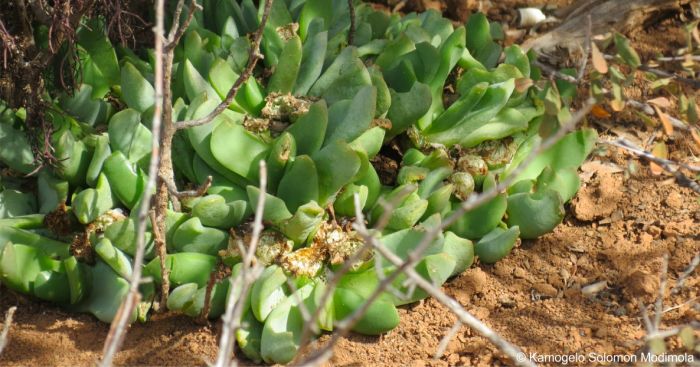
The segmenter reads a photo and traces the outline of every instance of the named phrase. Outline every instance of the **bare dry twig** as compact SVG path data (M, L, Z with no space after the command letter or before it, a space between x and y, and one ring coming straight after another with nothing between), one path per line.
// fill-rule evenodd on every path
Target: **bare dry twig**
M663 78L670 78L675 80L686 84L694 88L700 88L700 81L692 79L673 73L650 66L647 64L642 64L637 69L648 72L654 74ZM604 57L607 60L613 60L616 58L612 55L605 54Z
M258 61L263 58L259 50L265 26L269 17L272 0L265 0L264 11L259 26L254 35L249 54L248 63L246 67L235 82L227 94L226 98L211 112L207 116L197 119L179 122L175 124L177 130L203 125L212 121L226 109L231 105L238 91L243 84L251 75Z
M168 43L165 47L165 51L168 52L172 51L177 45L192 21L194 14L196 10L201 10L203 7L193 0L190 4L187 17L185 21L182 26L177 25L172 27L170 32L168 36ZM182 7L183 1L181 0L178 4L174 20L173 19L174 25L179 23L179 19Z
M161 176L160 178L164 181L167 186L168 191L171 197L175 197L179 199L192 198L200 197L204 195L211 186L213 180L212 176L207 176L206 180L200 186L193 190L189 190L181 191L177 188L174 182L166 178Z
M354 40L354 36L356 28L356 18L355 9L354 5L353 0L347 0L349 12L350 20L350 26L347 37L347 43L349 46L353 44Z
M141 282L142 267L145 249L145 234L152 194L156 187L157 174L160 157L160 136L163 101L163 74L164 70L163 63L164 7L164 0L156 0L155 8L156 22L154 29L155 39L155 104L152 125L152 148L148 173L148 178L138 211L138 216L136 238L136 251L133 264L133 271L129 291L115 317L112 323L109 334L107 336L100 365L104 367L111 367L114 356L122 344L125 331L132 314L141 297L138 289Z
M10 327L12 323L14 314L17 308L16 306L12 306L6 311L5 318L3 325L2 332L0 332L0 354L1 354L8 341L8 336Z
M260 193L256 207L252 233L248 247L248 249L240 249L243 256L242 266L238 276L230 278L230 289L228 297L226 301L226 311L222 317L223 327L219 344L219 352L217 357L216 366L221 367L229 366L233 364L234 342L234 334L241 326L241 318L246 297L253 283L257 278L262 270L262 268L255 260L255 255L261 232L264 228L262 223L267 183L267 172L264 160L260 162Z
M687 187L700 194L700 184L686 176L681 172L679 167L698 172L700 168L669 160L657 157L651 153L640 148L623 138L619 138L615 140L599 140L600 142L621 148L639 157L652 162L656 164L673 176L680 187Z

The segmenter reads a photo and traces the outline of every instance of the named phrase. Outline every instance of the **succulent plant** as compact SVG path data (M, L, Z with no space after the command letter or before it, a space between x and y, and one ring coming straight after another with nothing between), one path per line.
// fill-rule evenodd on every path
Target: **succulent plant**
M228 294L247 300L243 327L235 336L242 351L255 362L286 363L293 359L300 346L303 323L300 307L320 311L319 329L326 330L361 306L379 284L378 270L390 273L397 268L377 254L369 254L342 277L330 301L320 305L327 277L361 247L361 238L345 224L355 215L355 194L371 224L386 216L387 224L377 236L386 247L403 259L418 245L427 227L437 225L472 194L490 189L505 178L540 141L539 128L552 118L545 95L557 92L543 82L523 90L521 81L538 78L528 56L517 45L502 49L493 37L499 29L479 13L458 29L434 11L398 17L359 4L353 45L346 44L350 25L346 0L274 1L263 37L264 66L246 81L229 108L210 123L177 132L173 141L175 175L182 185L199 185L212 178L212 184L203 196L182 201L182 211L168 210L166 221L167 266L172 291L165 307L195 317L203 312L211 272L221 273L210 292L209 319L222 315ZM0 162L8 168L0 183L0 279L7 287L110 322L127 291L135 252L135 212L146 186L153 113L153 55L111 45L98 18L78 31L83 85L72 94L60 93L47 117L54 123L53 143L60 164L39 169L35 179L19 177L36 169L22 126L23 113L0 106ZM534 238L552 230L563 219L563 205L575 195L579 184L576 170L592 149L595 132L582 130L570 134L531 164L508 190L460 218L435 240L415 267L417 272L438 286L473 265L474 260L492 264L508 254L520 238ZM251 1L205 0L175 52L172 91L173 119L184 120L206 116L218 105L243 70L251 46L245 34L256 30L261 12ZM265 270L246 295L227 281L240 271L239 243L249 240L249 222L261 192L257 168L260 161L266 161L268 181L263 218L266 226L256 253ZM399 321L396 307L428 297L424 291L408 287L400 276L393 285L403 296L387 292L374 302L352 330L366 334L379 334L395 328ZM155 281L141 286L141 302L132 318L145 321L162 278L159 258L155 258L153 234L148 230L145 273ZM389 141L401 150L394 173L382 164ZM444 96L447 85L455 92ZM387 213L385 202L395 203Z

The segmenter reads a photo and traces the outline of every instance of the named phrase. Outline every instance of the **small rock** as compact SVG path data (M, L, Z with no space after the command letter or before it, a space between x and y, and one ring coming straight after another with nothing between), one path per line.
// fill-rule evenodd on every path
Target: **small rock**
M666 205L667 205L672 208L677 209L681 208L683 204L683 200L679 192L676 191L672 191L665 200Z
M538 293L551 297L555 297L557 294L557 289L552 286L552 285L545 283L537 283L533 285L533 287Z
M460 357L459 354L455 353L448 355L447 362L450 363L448 364L453 366L455 365L460 361Z
M502 307L507 308L511 308L515 306L516 305L516 301L511 298L511 297L507 295L503 295L499 297L498 301Z
M516 278L524 278L528 275L527 274L523 268L519 267L516 267L513 272L513 276Z
M659 280L658 276L640 270L636 270L627 276L623 281L624 292L633 298L649 296L653 296L658 292Z
M608 336L609 334L609 332L607 328L605 327L602 327L595 329L595 337L600 338L604 338Z
M658 239L660 236L662 232L662 231L659 227L652 225L647 229L647 233L649 233L654 239Z

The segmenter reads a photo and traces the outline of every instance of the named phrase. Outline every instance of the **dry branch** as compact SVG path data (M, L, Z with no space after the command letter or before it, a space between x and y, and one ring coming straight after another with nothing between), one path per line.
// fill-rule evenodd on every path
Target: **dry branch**
M538 50L550 50L556 47L563 47L573 49L579 48L584 42L588 25L588 18L592 19L591 28L595 35L606 33L612 28L622 32L628 31L635 27L641 27L650 16L664 10L675 9L681 5L689 3L693 0L579 0L558 12L557 17L562 20L561 24L553 30L539 37L526 41L523 47Z
M354 5L353 0L347 0L349 12L350 22L350 27L348 33L347 39L347 43L348 45L352 45L354 41L354 36L356 28L356 18L355 9Z
M241 251L243 258L241 269L237 277L230 277L230 289L228 297L226 301L226 310L222 318L223 326L219 346L219 350L216 363L216 367L223 367L235 365L235 361L233 361L234 349L234 334L241 326L241 318L244 310L245 300L253 283L258 277L262 270L262 266L255 261L255 255L261 232L264 228L262 223L267 183L267 172L264 160L260 162L260 193L256 207L252 234L247 249L242 248Z
M238 91L243 84L251 75L258 61L264 57L259 51L260 45L265 26L269 17L272 0L265 0L264 11L259 26L254 35L249 54L248 63L246 67L235 82L227 94L226 98L211 112L207 116L197 119L179 122L175 124L177 130L203 125L209 123L229 107L234 100Z
M129 292L125 298L111 325L110 331L107 336L100 365L106 367L111 366L114 356L122 344L126 327L137 304L140 300L139 286L141 282L142 267L145 249L145 234L151 202L152 193L156 187L156 181L160 156L160 136L162 113L162 108L164 103L163 92L163 74L164 70L163 63L164 7L164 0L156 0L155 8L156 22L154 29L155 39L155 106L152 124L152 148L148 173L148 180L139 206L136 239L136 252L134 257L133 270ZM163 274L164 279L167 274Z
M600 140L601 143L607 144L621 148L631 153L636 156L654 163L661 167L665 171L673 175L678 185L682 187L687 187L700 194L700 184L683 174L679 168L683 168L695 171L699 171L699 168L672 161L654 156L651 152L646 151L640 148L623 138L619 138L615 140Z
M12 323L14 314L17 308L18 307L14 306L9 308L6 312L2 330L0 333L0 354L1 354L8 341L8 336L10 327Z

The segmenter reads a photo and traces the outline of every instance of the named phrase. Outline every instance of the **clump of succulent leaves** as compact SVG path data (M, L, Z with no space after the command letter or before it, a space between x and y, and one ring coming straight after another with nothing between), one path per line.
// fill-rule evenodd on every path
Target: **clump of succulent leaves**
M528 56L518 46L500 47L502 31L479 13L458 28L434 11L400 17L357 3L354 42L348 46L349 14L346 0L275 0L261 41L262 63L245 83L230 107L209 124L178 131L173 142L173 158L179 186L196 186L214 178L205 195L184 201L180 211L168 211L165 234L172 289L166 308L193 316L201 314L211 272L222 274L212 288L209 318L219 317L224 311L230 281L240 270L239 245L250 237L249 224L260 195L258 162L266 161L268 180L264 212L265 227L256 255L266 268L245 298L244 328L237 331L239 348L252 360L278 364L291 361L298 350L304 321L299 307L321 311L317 326L325 331L358 308L379 284L378 274L396 269L383 257L370 253L354 263L326 304L319 304L329 276L363 245L349 224L355 215L354 198L356 194L371 225L386 216L389 221L377 238L404 260L419 243L428 227L437 225L471 195L495 187L551 131L567 118L573 86L542 81ZM59 166L43 168L29 178L24 176L36 169L23 129L24 111L0 108L0 160L5 167L0 185L0 279L5 287L78 311L91 313L104 322L111 321L128 289L135 249L135 213L145 186L154 106L153 50L136 51L112 45L106 37L102 20L89 20L78 32L82 86L72 94L58 93L45 117L53 122L52 142ZM562 221L564 204L575 194L580 184L576 171L591 150L596 136L591 130L574 131L538 157L506 191L461 218L435 239L415 269L437 286L468 268L476 261L492 264L507 255L520 238L532 239L550 231ZM176 50L171 95L175 120L204 117L220 102L246 65L251 42L246 36L257 29L262 12L251 1L205 0ZM424 290L411 288L399 277L393 288L373 303L353 331L374 335L391 330L400 322L396 307L428 297ZM159 259L155 256L153 234L148 231L145 272L154 282L141 285L142 301L132 317L145 322L161 280ZM394 171L387 169L388 156L394 156ZM383 202L397 204L387 214Z

